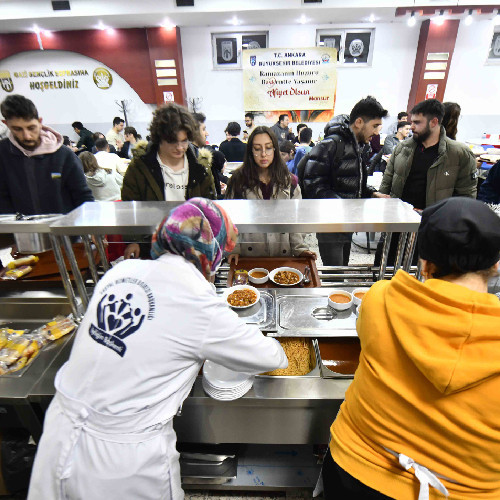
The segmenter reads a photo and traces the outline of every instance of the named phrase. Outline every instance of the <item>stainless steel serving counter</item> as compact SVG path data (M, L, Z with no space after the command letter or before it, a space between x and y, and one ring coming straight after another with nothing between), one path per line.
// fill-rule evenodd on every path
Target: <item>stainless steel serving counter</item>
M417 232L421 217L407 204L398 199L358 199L354 200L332 199L318 200L227 200L219 201L241 232L342 232L365 231L390 232ZM101 202L97 203L87 202L51 225L51 231L57 235L116 234L152 234L158 224L179 202Z
M311 375L299 377L256 377L252 389L243 397L234 401L219 401L211 398L203 390L201 377L197 378L190 394L184 403L181 415L175 418L174 423L179 442L208 443L298 444L319 444L328 442L328 430L339 409L351 380L346 378L330 379L322 379L318 370L314 370ZM31 387L29 398L30 402L46 410L55 392L54 379L58 370L68 359L71 349L71 344L67 343L43 373L43 377ZM274 296L282 294L291 296L301 294L313 297L324 296L326 301L328 293L321 289L291 289L279 288L266 290Z
M66 347L72 344L72 335L68 335L52 343L47 347L43 349L31 365L15 373L0 376L0 405L4 405L0 415L0 426L6 427L15 423L4 423L4 416L13 411L21 425L28 429L37 441L41 435L42 429L41 419L30 403L29 398L35 385L40 382L47 379L45 374L48 369ZM58 314L67 314L71 311L67 299L57 294L35 293L30 294L20 293L0 297L0 323L15 329L32 329L40 326Z

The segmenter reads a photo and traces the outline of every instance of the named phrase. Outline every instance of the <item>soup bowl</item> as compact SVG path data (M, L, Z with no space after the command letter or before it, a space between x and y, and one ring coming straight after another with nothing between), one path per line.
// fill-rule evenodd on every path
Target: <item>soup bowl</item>
M335 290L329 295L328 300L328 305L332 308L338 311L343 311L348 309L352 306L353 302L353 298L352 294L346 291L342 290Z

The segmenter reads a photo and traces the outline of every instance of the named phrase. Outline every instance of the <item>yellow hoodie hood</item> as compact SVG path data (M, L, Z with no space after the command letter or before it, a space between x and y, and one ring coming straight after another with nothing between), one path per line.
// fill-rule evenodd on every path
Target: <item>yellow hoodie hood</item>
M396 275L385 289L385 304L387 317L395 335L403 349L422 374L441 392L445 394L454 393L475 385L488 378L500 374L500 301L495 295L473 291L465 287L438 279L432 279L422 283L401 270Z

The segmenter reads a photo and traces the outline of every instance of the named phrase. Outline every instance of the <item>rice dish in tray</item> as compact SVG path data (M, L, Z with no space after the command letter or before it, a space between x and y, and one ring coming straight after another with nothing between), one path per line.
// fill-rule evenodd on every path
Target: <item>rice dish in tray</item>
M303 338L279 338L278 340L283 348L288 359L288 367L285 369L277 369L270 372L263 373L262 375L281 376L302 376L311 372L313 368L311 361L311 352L312 346L311 342Z

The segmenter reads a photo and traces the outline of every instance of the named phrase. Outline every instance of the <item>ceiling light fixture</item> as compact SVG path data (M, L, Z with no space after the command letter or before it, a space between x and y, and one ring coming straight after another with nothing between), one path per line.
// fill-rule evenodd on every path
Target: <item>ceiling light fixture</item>
M472 24L473 20L473 15L472 17L473 10L471 9L469 9L469 12L467 16L464 21L464 24L468 26Z
M301 24L306 24L308 20L307 19L305 15L306 14L302 14L298 22Z
M372 13L369 17L369 19L368 19L370 23L374 23L376 19L375 15Z
M54 35L53 34L51 31L47 30L43 30L42 33L45 37L50 38Z
M161 25L165 30L169 31L173 30L176 26L175 24L171 22L168 18L165 18L162 24Z
M37 34L41 33L40 32L40 29L35 23L32 28L32 31Z
M113 28L110 27L106 28L106 33L109 35L114 35L116 32L117 31Z
M102 31L106 30L107 28L102 21L99 21L99 22L96 28Z
M438 16L433 18L433 21L436 25L441 26L444 24L445 18L444 14L444 10L440 10L440 12Z
M239 25L240 24L240 20L238 19L236 15L228 22L231 24L235 26Z
M414 10L413 12L412 10L411 15L408 19L407 24L410 27L412 27L416 25L416 18Z

